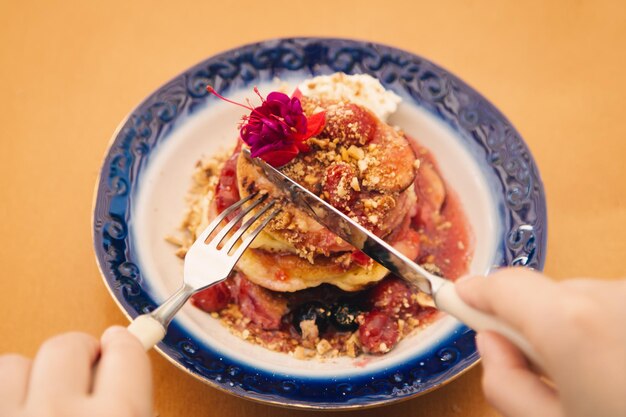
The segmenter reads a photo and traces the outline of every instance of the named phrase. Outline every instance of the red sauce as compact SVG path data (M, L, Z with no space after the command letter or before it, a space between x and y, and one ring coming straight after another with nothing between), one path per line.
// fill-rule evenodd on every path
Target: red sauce
M453 192L449 192L442 211L443 216L451 226L438 229L427 239L422 240L420 249L421 249L418 261L433 263L437 265L441 270L443 276L451 280L455 280L468 272L468 268L471 260L471 242L469 236L469 231L466 225L466 219L457 196Z
M427 202L432 196L428 195L432 185L424 184L423 179L420 175L419 169L430 166L439 174L437 163L429 151L420 145L416 140L409 138L412 147L420 163L416 180L415 187L418 198L418 213L413 219L412 228L418 231L421 237L420 242L420 251L417 260L419 264L436 264L441 270L441 274L448 279L454 280L467 273L471 258L472 250L468 223L457 195L444 181L445 195L439 216Z
M357 251L352 252L351 256L353 261L359 265L361 266L365 266L369 265L372 261L366 254L359 250L355 250Z

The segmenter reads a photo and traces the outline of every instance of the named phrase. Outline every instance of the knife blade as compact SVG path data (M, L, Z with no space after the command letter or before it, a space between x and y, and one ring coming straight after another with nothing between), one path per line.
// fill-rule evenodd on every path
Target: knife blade
M243 154L253 163L262 169L266 177L284 193L289 196L292 202L301 209L305 209L316 221L353 246L367 255L393 273L397 275L427 294L434 294L447 281L429 272L419 265L408 258L389 244L340 211L287 176L280 171L259 158L252 158L249 149L242 149Z
M429 272L355 221L296 182L260 158L251 157L250 150L245 147L242 151L245 157L261 169L267 178L292 200L296 206L306 211L319 223L356 248L360 250L390 271L418 289L432 296L437 308L451 315L476 330L491 330L500 333L517 346L538 369L544 369L540 358L524 336L507 324L494 317L476 309L465 303L458 295L452 282Z

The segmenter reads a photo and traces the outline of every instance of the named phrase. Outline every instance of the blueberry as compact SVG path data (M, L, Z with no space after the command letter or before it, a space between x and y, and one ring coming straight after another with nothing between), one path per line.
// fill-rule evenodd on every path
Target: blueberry
M293 311L292 322L296 330L301 334L300 322L307 320L314 320L318 328L320 335L327 329L331 313L330 309L322 303L313 301L301 305Z
M360 326L356 319L361 312L360 308L354 305L344 303L340 303L333 306L332 310L331 319L334 326L340 331L352 331L356 330Z

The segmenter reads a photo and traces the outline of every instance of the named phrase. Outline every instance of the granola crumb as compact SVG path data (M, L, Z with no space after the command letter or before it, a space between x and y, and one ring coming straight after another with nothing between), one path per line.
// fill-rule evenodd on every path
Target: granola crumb
M358 356L360 352L361 348L360 341L356 333L353 333L348 340L347 340L345 345L346 349L346 353L348 357L354 358Z
M305 360L308 359L314 358L316 353L314 350L305 348L301 346L297 346L293 352L293 356L297 359Z
M450 221L446 221L437 226L437 229L440 230L447 230L451 228L452 227L452 223Z
M325 339L321 339L317 344L316 346L316 350L318 354L323 355L332 350L333 349L331 344Z
M353 145L351 145L347 150L347 154L352 158L357 161L362 160L365 156L365 154L362 148L357 147Z
M319 179L312 175L306 175L304 178L304 180L307 184L312 185L317 184L319 181Z
M357 165L359 169L360 172L362 173L367 170L368 166L368 159L360 159L359 161L358 159Z
M166 241L171 244L177 246L183 246L183 240L178 237L171 235L166 235L165 238Z
M436 308L435 303L432 297L432 296L429 295L421 291L419 291L416 295L416 300L419 305L423 307L429 307Z
M300 328L302 333L302 337L303 341L313 342L317 340L319 336L319 330L314 320L304 320L300 322Z
M397 322L398 326L398 331L399 329L400 334L404 334L405 324L406 324L405 320L401 319L400 318Z

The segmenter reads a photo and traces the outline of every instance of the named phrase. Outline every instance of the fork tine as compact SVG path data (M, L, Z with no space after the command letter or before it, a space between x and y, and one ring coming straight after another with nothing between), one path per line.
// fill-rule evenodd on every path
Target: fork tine
M242 205L256 196L258 193L255 192L240 200L227 208L214 219L201 233L196 239L196 242L205 242L206 240L226 217Z
M237 249L231 256L235 262L238 260L256 237L271 220L283 209L277 208L264 219L259 226L255 229L245 238L241 244Z
M260 217L272 207L273 207L276 202L275 200L264 206L259 212L258 212L244 223L242 225L237 231L224 245L222 249L229 253L243 233L245 233Z
M263 194L249 205L248 207L242 209L240 213L232 219L231 219L227 225L223 227L220 231L208 244L210 247L217 248L221 242L225 237L234 227L234 226L240 222L242 218L254 208L263 202L268 196L268 194Z

